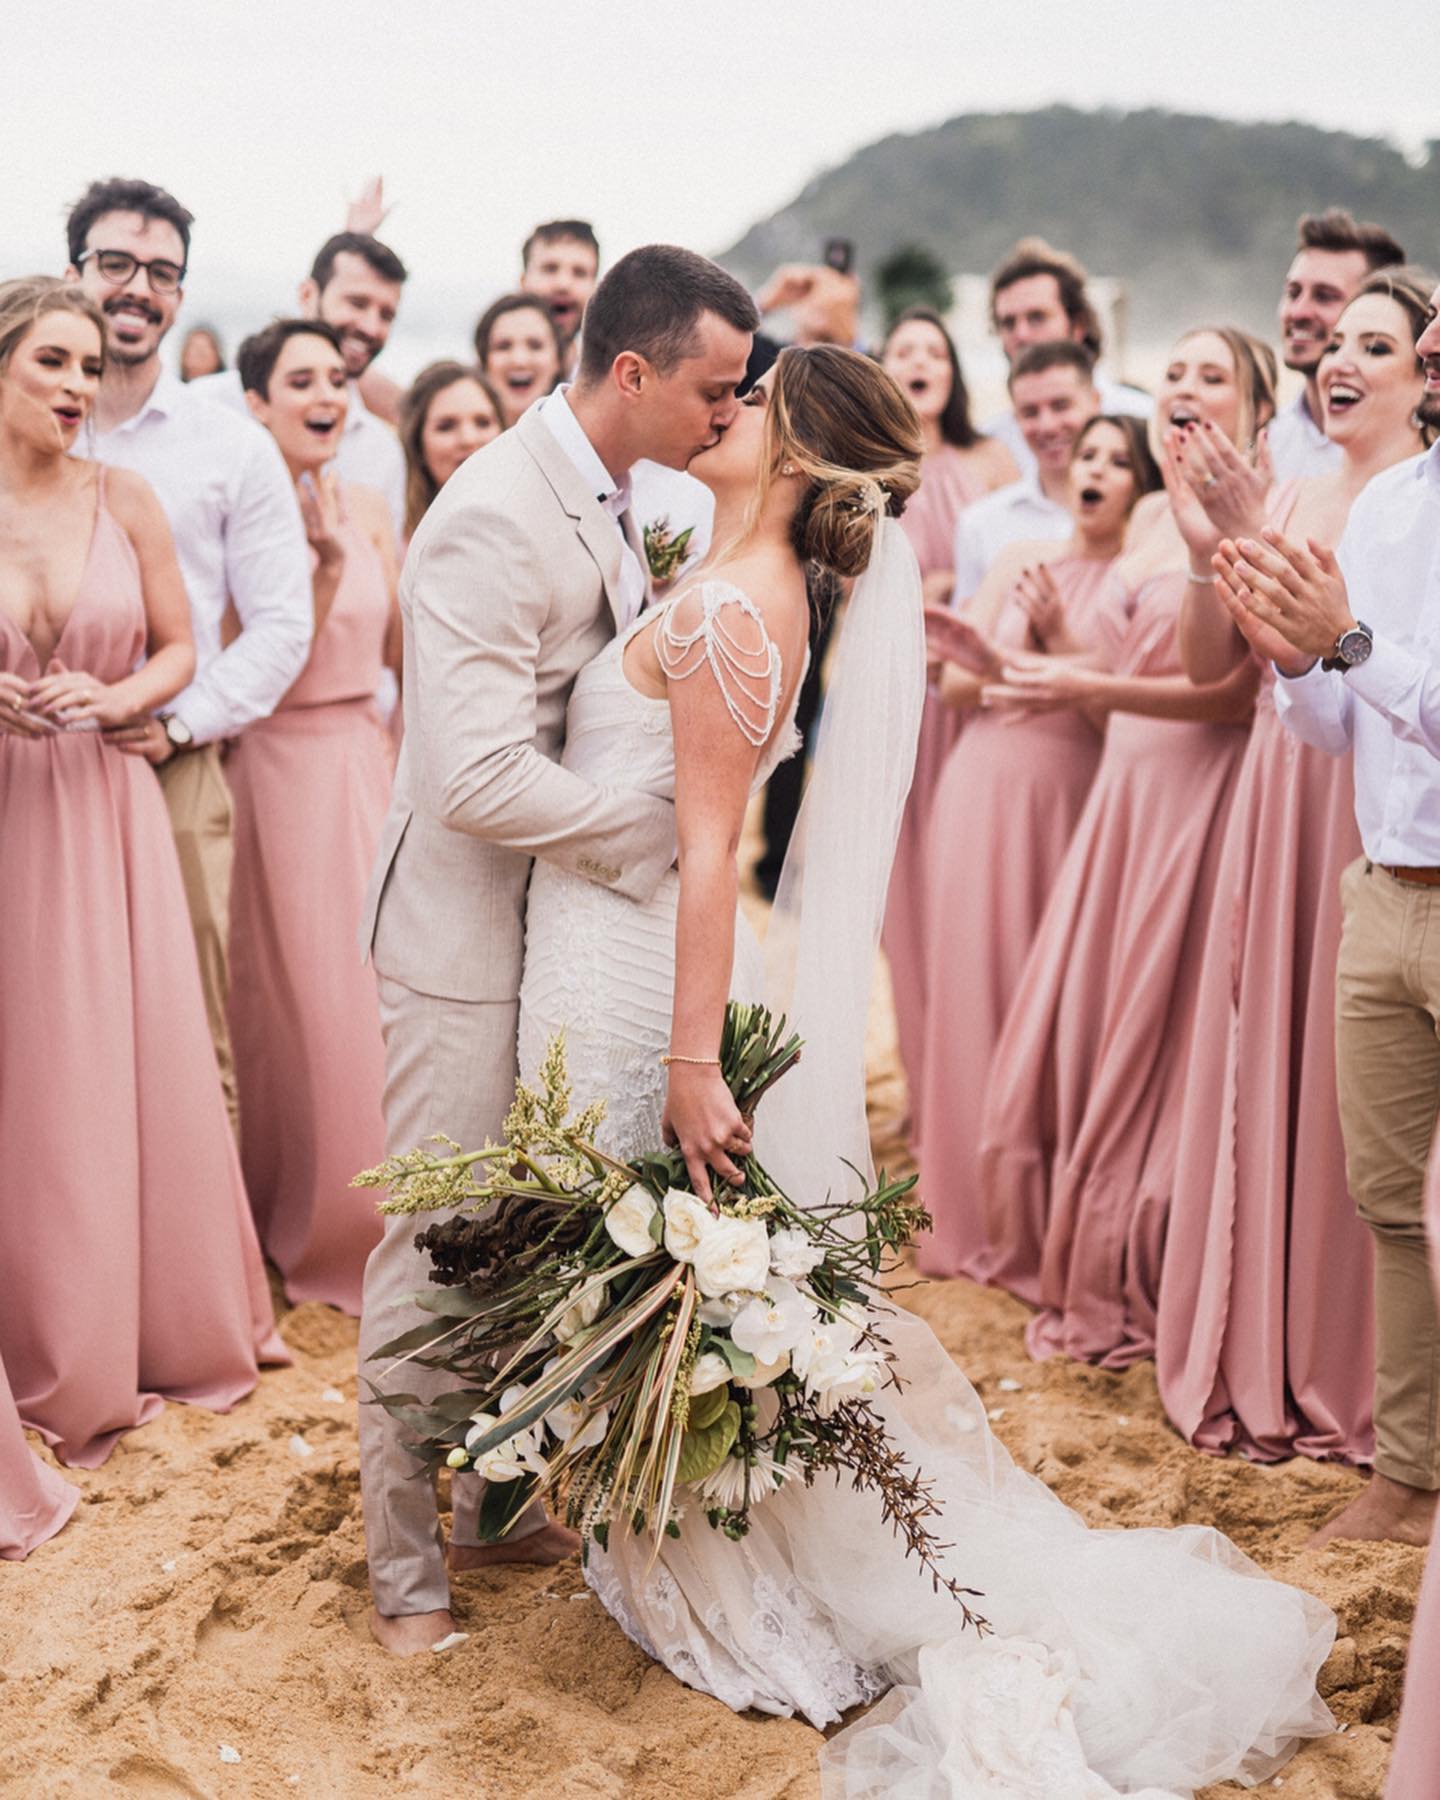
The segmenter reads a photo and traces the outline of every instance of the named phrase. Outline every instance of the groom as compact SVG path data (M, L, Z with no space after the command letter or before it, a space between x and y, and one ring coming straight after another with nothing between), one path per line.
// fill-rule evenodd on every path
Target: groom
M462 466L440 492L416 532L405 564L400 597L405 632L403 749L361 931L377 973L385 1045L387 1149L403 1153L441 1132L471 1147L498 1136L513 1097L526 885L535 855L644 902L675 859L672 804L643 794L600 789L559 766L567 698L577 674L646 604L644 549L628 512L630 466L642 457L680 469L731 424L758 316L747 293L716 265L680 247L648 246L623 257L599 285L586 310L580 374ZM397 1655L426 1650L454 1631L436 1499L386 1410L365 1403L360 1420L361 1471L375 1638ZM414 1250L416 1219L392 1217L367 1266L360 1340L361 1374L376 1379L373 1351L426 1317L407 1300L429 1282L429 1261ZM537 1505L502 1546L477 1545L478 1480L456 1475L450 1569L500 1560L556 1561L576 1542ZM409 1364L403 1386L428 1398L444 1379Z

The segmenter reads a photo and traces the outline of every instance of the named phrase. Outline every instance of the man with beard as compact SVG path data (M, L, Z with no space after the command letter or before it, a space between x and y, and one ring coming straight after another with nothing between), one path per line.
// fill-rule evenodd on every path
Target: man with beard
M358 382L385 347L394 323L408 270L397 255L375 237L348 230L330 237L315 257L309 276L299 284L298 297L299 316L323 321L337 330L349 380L349 402L342 440L333 465L339 479L376 488L384 495L392 515L397 543L403 538L406 472L403 452L393 428L366 406ZM240 412L247 408L237 370L228 370L193 383L197 391L226 401Z
M1364 853L1342 876L1343 926L1336 981L1337 1086L1350 1190L1374 1240L1376 1321L1375 1453L1373 1480L1312 1539L1388 1539L1423 1546L1430 1537L1440 1479L1440 1316L1430 1278L1424 1217L1425 1168L1440 1109L1440 652L1440 443L1374 477L1354 502L1338 551L1293 543L1271 529L1258 540L1225 541L1215 559L1216 589L1249 642L1286 677L1275 684L1277 712L1296 737L1333 755L1353 751L1355 807ZM1419 417L1431 437L1440 428L1440 286L1416 346L1426 378Z
M309 554L294 489L274 439L250 418L237 418L162 368L158 350L181 306L193 217L171 194L147 182L117 178L92 184L68 217L69 275L100 307L106 323L106 359L94 412L94 454L100 462L135 469L154 487L168 518L189 600L197 659L195 678L159 717L106 734L121 748L152 762L165 793L186 890L212 1035L232 1124L238 1115L226 1009L233 808L220 763L222 742L270 713L305 665L313 619ZM222 619L232 601L242 630L228 646L222 646Z
M1276 480L1296 479L1327 473L1339 465L1342 453L1325 437L1317 379L1318 367L1339 317L1369 272L1404 262L1404 251L1391 235L1377 224L1358 224L1347 211L1334 207L1319 214L1302 216L1297 224L1297 251L1286 276L1278 311L1284 364L1304 378L1305 386L1295 401L1279 411L1266 432Z
M566 380L573 378L579 359L578 339L585 307L598 281L600 250L594 230L585 220L561 219L538 225L526 240L522 252L522 272L518 290L545 301L556 322L564 348L563 371Z

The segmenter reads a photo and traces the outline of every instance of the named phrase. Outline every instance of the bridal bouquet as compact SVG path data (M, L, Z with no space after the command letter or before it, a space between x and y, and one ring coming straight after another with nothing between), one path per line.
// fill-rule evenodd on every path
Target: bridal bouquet
M884 1332L880 1280L927 1216L912 1196L915 1179L886 1180L852 1199L797 1206L753 1156L743 1159L744 1187L718 1188L712 1205L694 1195L680 1152L662 1147L623 1163L597 1147L603 1100L572 1114L563 1038L552 1041L535 1089L520 1083L501 1141L471 1152L444 1138L439 1152L414 1149L356 1177L355 1185L389 1188L386 1213L462 1209L416 1238L432 1259L435 1285L417 1298L432 1317L376 1354L448 1373L455 1386L433 1401L374 1388L372 1397L406 1425L426 1466L475 1471L488 1480L478 1522L482 1541L500 1540L539 1494L561 1505L568 1522L604 1547L618 1528L676 1537L691 1508L732 1539L747 1532L751 1511L787 1483L833 1470L874 1491L906 1547L963 1606L965 1590L941 1572L929 1486L894 1447L870 1399L895 1377ZM730 1005L721 1046L721 1070L744 1116L799 1058L802 1044L761 1007Z

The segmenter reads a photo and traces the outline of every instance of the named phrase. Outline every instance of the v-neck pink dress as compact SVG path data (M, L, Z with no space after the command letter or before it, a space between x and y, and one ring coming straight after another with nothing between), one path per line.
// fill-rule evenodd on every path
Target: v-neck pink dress
M358 1316L364 1265L382 1230L373 1190L350 1187L352 1175L384 1159L384 1058L375 978L355 949L358 922L390 795L391 749L374 697L381 671L390 604L384 569L372 541L347 525L345 562L337 592L301 673L271 716L247 728L226 764L235 804L235 862L231 917L231 1022L239 1093L242 1158L247 1188L265 1250L281 1271L290 1300L322 1300Z
M20 1417L74 1466L103 1463L120 1434L157 1416L167 1398L225 1411L253 1389L260 1360L289 1360L275 1333L271 1302L215 1065L182 883L164 800L150 765L109 745L94 731L72 730L33 740L0 735L0 928L6 945L0 995L0 1350ZM139 567L130 539L106 507L102 472L91 546L74 604L46 671L85 670L104 682L122 680L144 652L146 629ZM34 681L42 672L30 640L0 611L0 667Z

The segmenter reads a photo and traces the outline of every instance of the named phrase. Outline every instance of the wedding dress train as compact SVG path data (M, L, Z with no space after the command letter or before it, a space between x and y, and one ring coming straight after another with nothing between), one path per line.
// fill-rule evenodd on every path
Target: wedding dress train
M947 1573L978 1590L993 1636L962 1629L958 1607L905 1552L874 1497L833 1478L787 1485L754 1509L749 1535L735 1543L710 1527L695 1504L648 1574L651 1540L616 1530L605 1552L590 1544L586 1579L628 1636L681 1680L732 1706L832 1723L854 1704L887 1697L822 1751L826 1799L1097 1800L1118 1793L1171 1798L1228 1776L1255 1783L1332 1722L1314 1683L1334 1635L1334 1618L1317 1600L1268 1578L1215 1530L1091 1530L1038 1480L1019 1470L989 1430L981 1401L926 1325L898 1309L883 1322L904 1385L873 1400L895 1443L932 1485ZM739 918L733 993L785 1005L807 1044L808 1090L789 1075L760 1106L756 1150L793 1197L855 1179L839 1164L863 1129L863 1005L923 689L919 588L912 561L889 528L845 622L807 806L833 854L817 857L804 892L826 929L779 998L769 989L757 940ZM551 1035L563 1027L576 1099L608 1098L607 1147L622 1157L658 1143L673 982L676 874L645 907L539 861L530 891L520 1030L520 1067L532 1076ZM626 633L581 672L570 703L565 763L598 784L674 795L674 753L667 702L640 695L622 669ZM711 582L697 590L708 679L734 687L725 643L764 634L757 609L737 589ZM914 683L914 716L892 732L874 697ZM757 786L789 748L790 723L779 721L761 758ZM879 831L875 844L846 842L852 826ZM886 799L867 813L866 782ZM782 684L771 684L770 722Z

